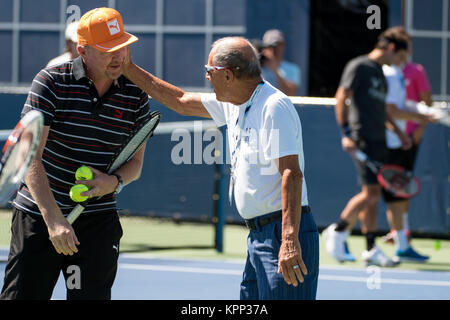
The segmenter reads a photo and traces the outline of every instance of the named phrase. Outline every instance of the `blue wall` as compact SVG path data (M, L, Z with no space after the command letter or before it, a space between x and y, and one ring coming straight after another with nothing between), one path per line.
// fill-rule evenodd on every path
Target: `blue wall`
M213 198L215 183L215 166L206 164L174 165L171 159L171 150L180 141L171 141L171 135L155 135L150 141L146 150L145 161L141 178L124 189L119 198L119 206L125 213L141 215L212 221L214 203ZM308 187L308 197L319 227L324 227L336 220L347 202L359 189L356 180L355 170L349 156L341 150L339 132L335 122L334 109L329 107L305 106L297 109L302 122L305 160L306 164L304 172ZM420 148L416 167L416 174L422 182L422 192L411 201L410 218L411 231L417 232L450 235L450 215L446 213L450 207L450 149L447 144L450 139L450 128L440 125L428 125L423 142ZM14 128L26 97L25 95L10 95L2 94L0 98L0 104L9 108L0 119L0 128ZM151 99L151 109L162 111L162 122L193 120L200 120L193 117L182 117ZM224 184L224 209L227 222L243 222L234 206L229 207L227 194L229 177L226 174ZM380 200L379 209L379 222L380 230L389 230L385 214L385 204ZM195 135L191 134L192 145ZM204 142L203 147L210 143ZM230 172L227 165L226 172Z
M308 87L309 40L310 12L310 0L280 0L276 1L268 0L247 0L247 37L250 39L256 38L261 40L265 31L271 29L279 29L284 33L286 40L286 45L285 60L296 63L301 68L301 84L298 95L306 95Z

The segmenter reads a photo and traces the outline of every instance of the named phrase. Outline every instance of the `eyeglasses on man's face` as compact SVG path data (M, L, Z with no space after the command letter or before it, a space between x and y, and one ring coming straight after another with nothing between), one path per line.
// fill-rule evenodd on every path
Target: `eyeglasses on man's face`
M213 71L224 70L226 69L231 70L232 68L239 69L239 67L225 67L217 66L205 65L205 70L208 74L209 73Z

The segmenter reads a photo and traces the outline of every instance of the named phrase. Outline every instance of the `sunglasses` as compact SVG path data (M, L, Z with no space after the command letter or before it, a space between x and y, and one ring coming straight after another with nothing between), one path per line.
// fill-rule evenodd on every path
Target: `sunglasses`
M232 68L239 69L239 67L227 67L215 66L205 65L205 69L207 73L210 73L211 71L215 71L228 69L231 70Z

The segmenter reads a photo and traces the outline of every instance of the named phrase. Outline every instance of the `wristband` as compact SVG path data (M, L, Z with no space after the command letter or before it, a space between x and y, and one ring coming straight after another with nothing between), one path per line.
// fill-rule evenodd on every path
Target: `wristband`
M343 137L346 137L351 138L351 129L347 123L341 126L341 133Z
M114 194L117 194L121 192L123 188L123 181L120 175L116 174L117 173L112 173L112 175L116 176L117 180L118 178L118 183L114 192Z

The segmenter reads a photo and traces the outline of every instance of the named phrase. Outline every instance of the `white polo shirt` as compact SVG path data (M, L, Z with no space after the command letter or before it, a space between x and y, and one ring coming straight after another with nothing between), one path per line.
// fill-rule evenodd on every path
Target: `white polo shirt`
M387 65L383 65L383 72L386 78L388 85L388 91L386 99L386 104L394 104L400 109L405 109L406 96L405 83L402 69L400 67L393 65L389 66ZM387 147L391 149L395 149L400 148L402 144L397 134L387 129L386 132L386 141ZM405 132L406 128L406 121L401 119L395 119L395 122L401 131Z
M235 173L234 196L236 206L241 216L245 219L249 219L276 211L281 210L281 176L274 160L289 155L298 155L300 169L304 172L304 161L301 124L298 114L289 98L270 84L265 82L252 104L246 116L244 118L245 104L238 106L228 103L217 101L215 94L208 94L202 95L202 103L215 121L218 127L227 125L227 137L230 154L239 146L235 154L236 158ZM308 205L306 181L303 177L302 185L301 206ZM236 137L241 140L240 146L237 142ZM237 125L238 116L240 121Z

